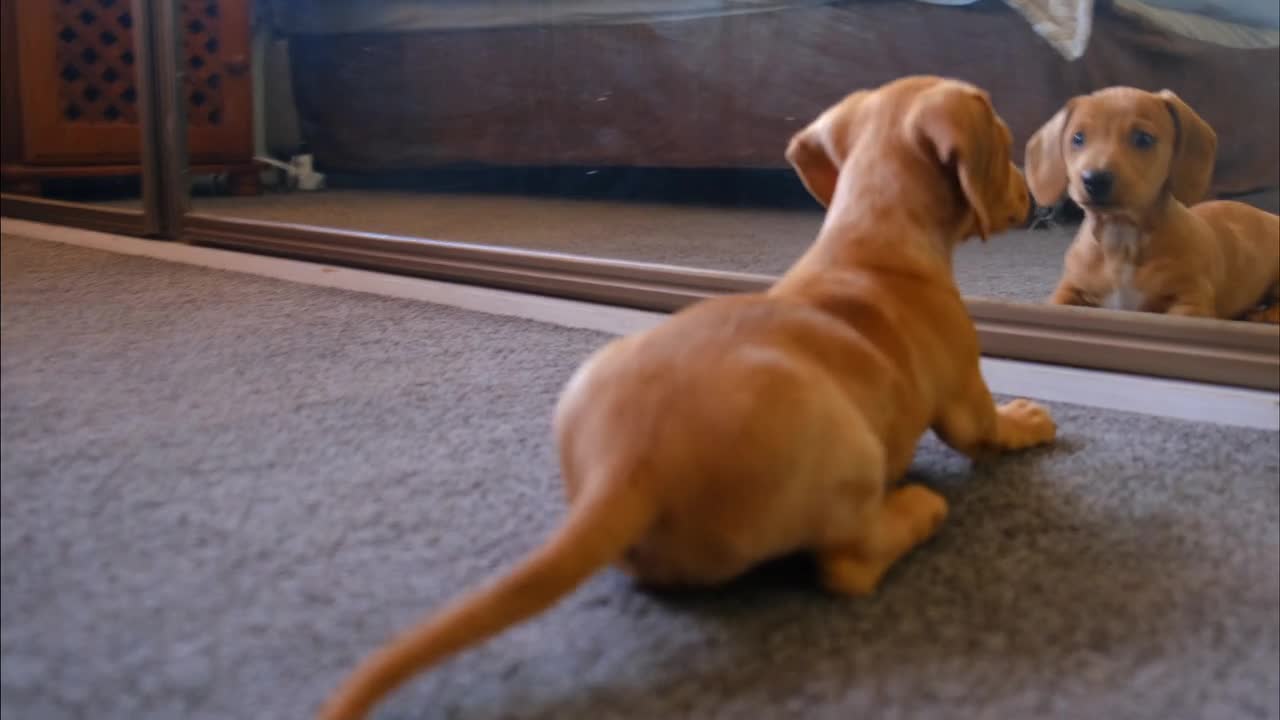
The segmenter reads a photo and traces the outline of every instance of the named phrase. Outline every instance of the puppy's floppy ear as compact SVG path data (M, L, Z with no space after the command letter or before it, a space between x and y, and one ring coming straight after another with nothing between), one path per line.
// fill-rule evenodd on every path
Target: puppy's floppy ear
M921 94L908 113L905 126L927 152L931 152L943 166L954 169L962 191L976 217L979 234L984 241L992 234L995 220L1003 212L1010 180L1008 137L1002 133L988 95L984 92L964 87L941 85Z
M830 206L849 139L857 133L860 109L872 91L860 90L845 97L840 103L824 112L806 127L792 137L785 153L786 159L796 172L807 189L824 208Z
M1189 206L1204 200L1210 190L1216 158L1217 135L1209 125L1172 91L1165 89L1156 94L1165 104L1173 118L1177 132L1177 138L1170 169L1169 184L1170 191L1178 201Z
M785 157L812 196L825 208L829 206L833 196L838 177L838 168L826 145L823 118L819 118L792 137L786 150Z
M1076 100L1069 101L1028 140L1025 150L1024 163L1029 188L1037 204L1041 206L1052 206L1060 200L1067 190L1068 178L1063 149L1063 136L1067 123L1071 116Z

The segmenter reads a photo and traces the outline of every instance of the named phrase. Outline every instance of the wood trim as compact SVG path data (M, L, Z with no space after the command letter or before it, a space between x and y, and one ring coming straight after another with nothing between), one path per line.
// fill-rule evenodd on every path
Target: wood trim
M966 299L977 326L985 355L996 357L1276 391L1280 389L1280 327L1261 324L1177 317L1085 308L1028 305L983 299Z
M199 244L304 259L319 260L368 269L475 284L663 312L674 311L695 301L723 293L756 290L766 287L773 279L767 276L680 269L660 265L393 236L280 223L248 221L192 213L185 216L183 240Z
M338 264L353 267L666 312L674 311L700 299L726 293L761 291L774 280L768 276L677 268L668 266L318 228L294 224L253 222L189 213L184 222L184 240L198 244ZM966 300L987 356L1277 391L1280 387L1280 327L1090 309L1030 305L975 298Z
M0 197L0 215L51 224L78 227L96 231L124 235L141 236L147 234L148 229L142 211L103 207L4 193Z
M116 177L138 176L144 174L144 165L136 164L79 165L49 166L14 164L0 165L0 175L8 179L50 179ZM260 172L259 165L252 163L194 164L190 169L190 173L194 175L206 174L245 173Z

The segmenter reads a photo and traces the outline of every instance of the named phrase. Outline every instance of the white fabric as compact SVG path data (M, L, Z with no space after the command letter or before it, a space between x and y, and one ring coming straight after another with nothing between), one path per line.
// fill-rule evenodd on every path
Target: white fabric
M1280 33L1274 29L1231 22L1204 15L1157 7L1154 2L1175 3L1180 0L1112 0L1116 9L1139 17L1158 29L1200 41L1238 49L1250 49L1280 47ZM1094 12L1094 0L1004 0L1028 20L1036 31L1068 60L1075 60L1083 56L1087 49ZM1198 7L1207 7L1212 3L1193 0ZM1194 4L1189 0L1184 5Z
M1033 29L1070 61L1084 56L1091 32L1094 9L1094 0L1005 0L1007 4L1024 16L1032 25Z

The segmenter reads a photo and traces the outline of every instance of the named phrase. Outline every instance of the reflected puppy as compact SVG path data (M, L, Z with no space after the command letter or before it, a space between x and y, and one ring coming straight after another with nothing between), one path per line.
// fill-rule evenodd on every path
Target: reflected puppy
M1045 409L1024 399L996 407L980 372L978 337L951 274L952 247L972 235L989 236L1024 220L1030 207L1025 182L1010 159L1011 134L993 110L987 94L968 84L932 77L913 77L846 97L792 139L786 155L812 194L829 209L819 236L801 260L766 292L704 300L648 331L613 341L587 360L566 385L553 421L569 507L566 519L542 545L505 575L430 615L379 650L355 670L320 713L327 720L355 720L416 673L548 607L600 569L615 563L643 584L660 588L721 584L770 559L800 551L815 553L827 589L847 596L871 593L894 562L934 534L948 510L943 497L920 485L898 486L922 434L931 427L950 445L970 456L1050 442L1056 427Z
M1257 307L1280 300L1280 217L1235 201L1200 202L1209 191L1217 145L1216 133L1176 95L1168 90L1152 93L1125 87L1114 87L1072 99L1029 140L1026 150L1027 180L1037 203L1051 206L1066 193L1085 211L1085 221L1065 256L1063 277L1050 298L1051 303L1228 319L1276 320L1277 309L1255 314Z

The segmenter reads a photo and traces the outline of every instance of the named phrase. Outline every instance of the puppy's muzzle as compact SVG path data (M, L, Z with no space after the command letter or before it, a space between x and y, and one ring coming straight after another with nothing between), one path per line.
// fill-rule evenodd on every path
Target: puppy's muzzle
M1088 170L1081 174L1081 182L1090 203L1104 205L1110 202L1114 186L1114 176L1111 172L1103 170Z

